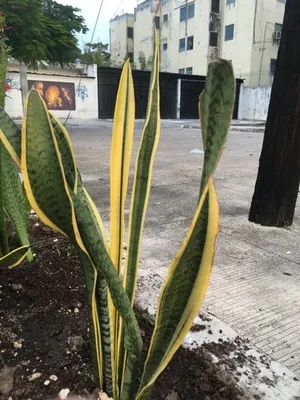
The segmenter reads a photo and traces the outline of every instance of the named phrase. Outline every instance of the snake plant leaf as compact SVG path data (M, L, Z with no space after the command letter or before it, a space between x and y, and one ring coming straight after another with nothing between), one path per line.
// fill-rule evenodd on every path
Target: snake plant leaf
M21 150L21 130L19 127L11 118L1 106L0 108L0 138L13 159L19 167L20 166Z
M110 318L108 303L109 299L106 281L96 272L96 283L95 292L97 304L97 317L99 320L99 326L101 338L101 342L100 346L101 350L101 364L102 368L101 373L101 386L105 388L106 392L116 398L117 391L114 372L114 351L113 330L111 333ZM102 220L98 211L93 201L79 179L77 196L74 194L77 198L74 202L78 201L84 204L92 221L95 233L100 239L108 253L109 250L106 235ZM92 268L97 271L90 258L84 262L85 269L92 272ZM89 288L93 283L90 276L86 276L86 284Z
M83 262L88 298L92 320L94 337L92 338L96 356L97 370L99 382L103 383L101 370L102 366L99 318L96 299L96 287L98 274L83 243L78 229L72 197L75 193L70 188L66 180L62 159L58 144L46 105L37 91L33 90L28 94L26 105L26 119L23 125L21 148L21 168L24 180L24 185L29 202L41 220L50 227L68 236L78 250Z
M209 281L213 260L215 239L218 232L219 213L217 199L211 180L204 190L188 233L170 268L165 284L162 290L158 306L154 331L146 362L139 392L137 399L146 399L152 385L159 375L166 367L176 351L182 343L189 330L203 300Z
M2 159L2 179L4 203L4 207L7 214L12 222L20 241L23 246L29 246L29 241L27 225L28 225L28 202L24 192L20 177L15 165L7 151L3 148ZM33 257L30 248L27 253L28 261L33 261Z
M142 342L138 324L126 293L124 289L120 278L115 269L105 244L102 238L98 233L98 228L95 224L95 220L90 212L90 206L87 200L86 196L81 195L81 189L78 185L78 194L73 196L76 213L76 217L84 245L88 252L100 276L106 280L111 296L115 306L118 310L125 323L125 348L136 357L139 357L141 353Z
M114 120L111 145L110 168L110 255L117 271L120 275L121 270L123 251L125 216L125 204L127 193L128 182L132 149L134 132L135 110L134 90L132 74L129 60L127 60L124 65L121 76L118 90L114 115ZM114 343L114 357L117 356L115 362L118 371L118 332L122 325L111 299L109 299L109 305L111 329ZM115 392L114 397L117 397Z
M17 266L24 260L29 249L29 247L27 246L23 246L21 247L16 249L9 253L3 257L0 257L0 269L5 268L13 268Z
M134 130L135 111L134 90L131 69L129 60L127 60L124 65L121 75L115 108L111 147L110 168L110 203L111 207L110 216L110 252L111 258L118 272L120 272L123 252L124 222L124 211L127 192L128 181L133 140Z
M146 118L136 162L134 181L131 203L129 226L128 245L127 255L124 274L124 284L132 306L133 305L138 275L139 263L139 257L142 233L149 197L154 159L160 136L159 79L159 68L160 64L159 49L159 30L154 26L154 50L153 67L151 75ZM133 374L136 372L131 367L126 371L124 367L126 363L126 356L124 352L123 340L121 336L119 347L119 368L123 369L119 371L119 375L122 397L124 400L131 398L132 394L134 379ZM122 336L122 330L118 333Z
M203 140L205 152L203 174L199 202L190 228L181 248L175 257L170 267L166 281L161 293L156 316L155 326L137 398L139 400L146 399L154 382L167 365L183 341L188 332L205 296L213 263L215 240L218 232L219 214L217 196L213 185L212 176L221 155L231 119L234 100L234 78L231 65L227 62L222 60L210 65L205 88L201 98Z
M53 127L54 132L58 145L60 153L61 153L63 166L67 182L71 189L76 193L77 189L78 179L78 174L76 166L74 151L72 143L69 134L63 124L51 114L50 115L51 123Z
M223 147L230 127L234 103L235 93L235 82L233 70L231 62L221 59L209 64L205 87L205 89L200 96L200 100L199 104L202 135L203 146L205 151L202 174L201 191L204 188L209 178L213 173L215 168L222 153Z
M5 150L0 138L0 256L5 255L9 252L8 239L6 228L5 220L4 201L4 197L3 176L3 154Z
M0 45L0 106L4 108L5 103L6 91L5 84L6 80L7 68L7 55L4 47L2 43ZM3 23L1 23L1 28L0 26L1 32L1 42L2 40L2 31Z
M23 124L22 141L21 146L22 150L21 163L21 169L24 180L25 189L29 201L32 207L43 222L55 230L67 235L73 242L78 244L84 251L84 247L81 240L76 221L74 208L65 175L62 159L46 105L37 91L31 90L28 95L26 103L26 118Z

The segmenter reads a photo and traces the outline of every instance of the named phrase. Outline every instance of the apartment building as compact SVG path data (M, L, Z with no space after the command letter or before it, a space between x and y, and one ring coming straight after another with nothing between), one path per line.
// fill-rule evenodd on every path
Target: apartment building
M135 15L127 13L116 17L110 20L110 45L111 59L115 65L122 65L125 59L130 58L133 62L134 46L134 23Z
M232 61L236 77L245 79L246 85L269 85L273 79L281 33L286 0L201 0L161 0L160 20L161 54L161 70L167 72L206 75L208 63L216 57L221 57ZM151 57L153 49L152 26L153 13L157 4L157 0L146 0L138 3L134 13L134 42L133 59L137 67L140 51L144 54L146 59ZM119 37L117 31L115 37Z

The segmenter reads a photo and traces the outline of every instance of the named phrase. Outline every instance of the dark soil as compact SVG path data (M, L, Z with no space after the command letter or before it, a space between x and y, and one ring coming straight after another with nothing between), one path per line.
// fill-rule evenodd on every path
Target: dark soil
M88 397L94 390L90 357L87 310L85 299L82 269L74 252L67 239L53 232L32 216L31 233L31 241L36 258L34 263L30 264L26 262L20 267L10 270L0 270L0 399L26 400L47 399L55 399L62 388L68 388L74 394ZM237 399L237 393L219 381L213 364L207 357L204 348L194 352L181 348L155 385L151 400L165 399L172 393L170 400ZM139 318L146 349L149 344L152 327L149 322ZM36 379L30 382L34 373L42 374ZM205 328L201 325L193 328L200 331Z

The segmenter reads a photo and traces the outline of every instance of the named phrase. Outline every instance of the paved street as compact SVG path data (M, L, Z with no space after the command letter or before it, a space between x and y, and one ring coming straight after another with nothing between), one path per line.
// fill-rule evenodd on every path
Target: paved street
M229 325L241 335L248 338L260 349L291 369L300 377L300 264L300 211L296 210L295 223L292 229L265 228L249 223L247 218L257 171L263 133L235 132L230 133L223 157L215 176L215 181L220 202L221 216L221 224L214 267L211 282L204 306L210 312ZM157 295L157 288L161 283L166 273L168 265L178 249L192 218L198 195L203 155L199 129L182 129L180 124L169 122L163 124L161 139L156 156L150 201L143 240L140 294L141 299L152 304ZM76 153L78 163L87 187L99 208L107 227L109 216L109 161L111 121L99 121L82 127L73 125L70 130ZM140 124L138 125L134 146L136 155L140 136Z

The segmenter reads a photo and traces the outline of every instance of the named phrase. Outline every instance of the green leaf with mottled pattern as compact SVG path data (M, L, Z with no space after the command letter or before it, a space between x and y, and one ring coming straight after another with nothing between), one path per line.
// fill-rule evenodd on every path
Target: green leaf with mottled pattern
M149 90L147 113L136 163L129 222L128 249L124 275L124 280L126 291L128 295L132 306L133 305L138 276L141 242L142 234L149 197L154 159L160 136L160 117L159 68L160 64L159 49L159 31L155 26L154 31L154 58ZM131 359L126 363L126 355L124 351L123 341L123 337L121 336L119 351L119 382L122 400L131 399L135 384L136 367ZM119 334L122 335L122 330Z
M219 58L217 61L209 64L207 76L205 85L205 89L200 96L200 101L199 105L203 145L205 152L202 175L201 188L201 193L215 169L223 149L224 144L230 127L234 104L235 90L235 79L231 62Z
M73 206L66 180L58 145L46 106L37 91L33 90L28 95L26 111L26 118L22 136L22 154L21 165L25 188L28 199L32 207L44 223L70 237L73 242L77 242L78 234Z
M167 278L161 293L156 316L155 326L147 358L137 399L142 400L147 398L153 384L159 375L166 367L186 336L200 307L205 296L213 264L215 240L218 232L219 214L217 198L212 179L212 175L218 163L226 138L232 115L234 99L234 76L230 63L222 60L210 65L204 92L201 97L202 123L204 148L205 152L201 192L197 208L190 228L181 247L170 266Z
M76 192L77 188L78 177L78 173L76 168L74 150L68 133L66 129L61 122L52 115L50 115L51 122L54 130L54 132L62 158L63 166L67 182L71 189Z
M2 177L3 187L4 207L7 214L12 222L20 241L23 246L29 246L28 228L27 230L28 222L28 205L19 174L16 167L7 151L3 148L2 161ZM33 257L30 248L27 253L28 261L33 261Z
M102 238L98 233L98 228L95 224L95 220L91 214L90 210L90 206L87 200L86 196L82 195L82 188L78 185L78 195L73 195L73 200L76 212L76 217L83 242L98 272L106 281L114 304L123 319L125 326L125 348L135 357L139 357L141 353L142 342L138 324L127 295L124 290L121 280L116 271L109 255L108 250Z
M2 161L3 157L3 153L5 150L0 138L0 256L2 255L6 255L9 251L7 234L5 222L4 201L4 197L3 178L2 179L3 174L2 167L3 163Z
M0 137L11 156L18 165L20 164L21 152L21 130L19 126L15 123L2 107L0 107Z

